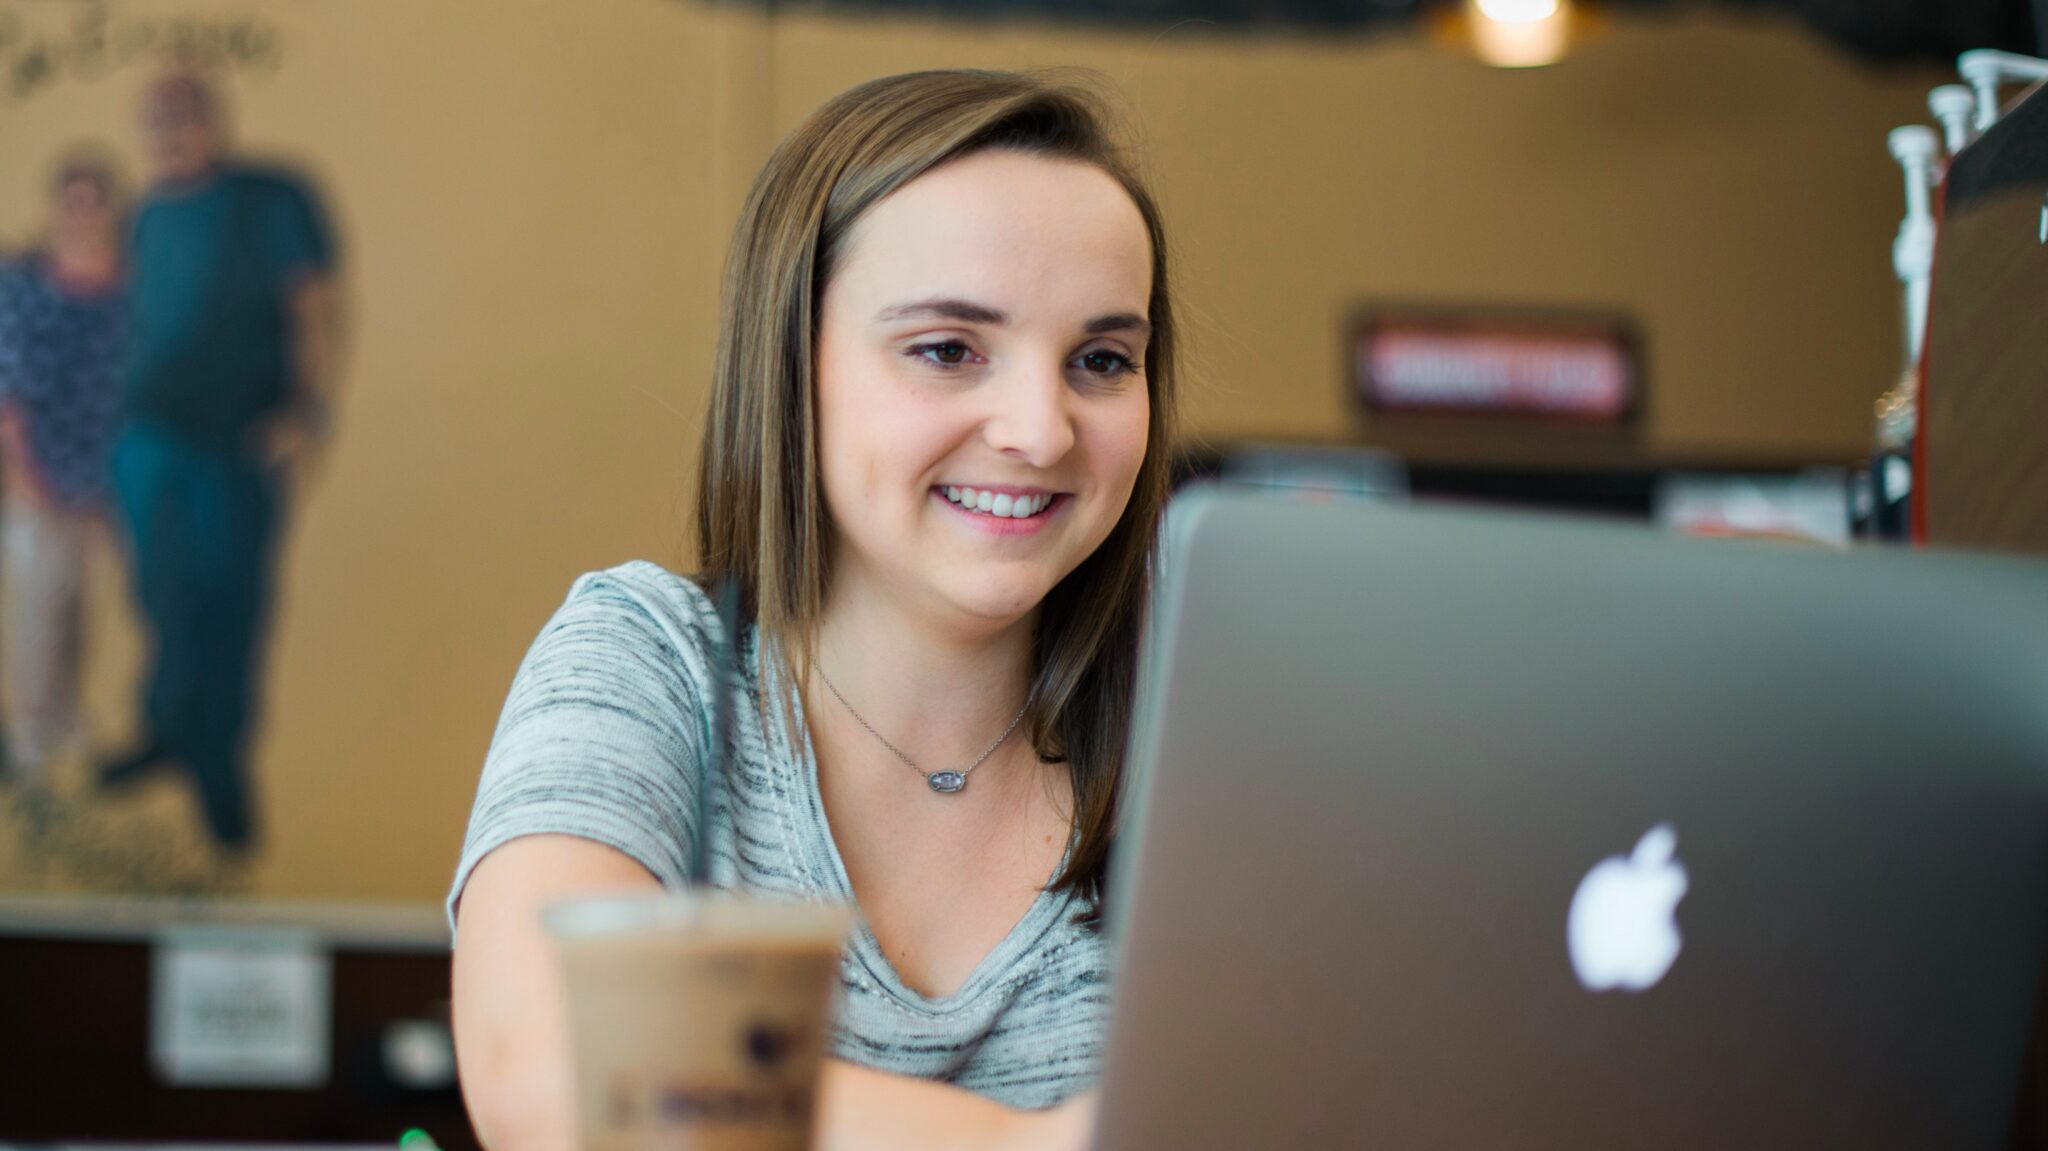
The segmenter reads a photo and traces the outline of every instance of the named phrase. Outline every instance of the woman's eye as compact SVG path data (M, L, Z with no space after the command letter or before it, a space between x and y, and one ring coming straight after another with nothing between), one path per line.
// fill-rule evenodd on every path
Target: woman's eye
M965 344L955 341L941 341L914 345L909 349L907 354L942 367L956 367L967 363L971 353Z
M1111 378L1133 373L1138 369L1130 358L1118 352L1106 349L1099 349L1082 354L1078 361L1085 371L1095 375Z

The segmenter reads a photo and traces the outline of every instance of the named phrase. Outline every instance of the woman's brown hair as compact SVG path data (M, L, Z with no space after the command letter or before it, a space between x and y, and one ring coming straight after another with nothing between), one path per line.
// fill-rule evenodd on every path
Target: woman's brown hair
M731 576L765 640L760 651L781 650L806 682L830 576L832 529L820 489L815 381L819 304L858 219L918 175L969 153L998 148L1091 164L1118 180L1142 214L1151 248L1150 338L1142 360L1151 408L1146 450L1128 506L1103 544L1048 594L1040 610L1030 697L1030 738L1040 758L1069 764L1078 841L1053 886L1099 902L1113 835L1156 525L1168 491L1168 453L1174 429L1175 337L1165 242L1158 209L1112 130L1113 120L1092 90L1063 79L1001 72L933 71L887 77L855 87L823 106L780 143L756 180L741 213L726 267L713 384L700 464L697 525L702 577L708 586Z

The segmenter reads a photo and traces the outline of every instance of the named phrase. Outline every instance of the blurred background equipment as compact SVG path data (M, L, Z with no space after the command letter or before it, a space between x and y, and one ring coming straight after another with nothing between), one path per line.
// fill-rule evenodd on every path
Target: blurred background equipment
M1951 158L1944 173L1925 362L1916 518L1920 538L1940 546L2048 554L2048 453L2042 450L2043 429L2048 429L2048 341L2041 328L2048 311L2048 97L2042 94L2048 62L1993 54L1967 54L1962 64L1977 92L1979 115L1973 141ZM2009 105L2000 99L2015 84L2028 84L2026 92Z
M1217 472L1225 483L1251 487L1311 500L1345 500L1349 501L1406 500L1410 491L1406 465L1399 459L1382 453L1348 448L1248 444L1237 447L1217 462Z
M2048 458L2038 447L2038 433L2048 413L2048 341L2030 337L2048 309L2048 104L2039 93L2048 78L2048 60L1988 49L1963 52L1956 65L1965 83L1934 88L1927 105L1942 130L1908 124L1890 132L1889 149L1905 175L1906 212L1893 245L1893 268L1903 290L1903 366L1897 382L1877 403L1874 453L1867 475L1871 535L1881 539L1910 539L1963 547L2048 553ZM2009 106L2005 98L2016 86L2025 89Z
M1818 469L1786 476L1671 474L1658 487L1654 514L1658 523L1682 534L1707 537L1739 536L1793 540L1845 548L1851 543L1851 489L1848 473L1839 469Z

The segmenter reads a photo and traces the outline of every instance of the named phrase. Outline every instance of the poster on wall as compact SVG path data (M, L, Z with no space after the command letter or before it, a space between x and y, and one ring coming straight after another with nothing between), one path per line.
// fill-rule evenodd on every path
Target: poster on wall
M0 786L5 886L183 895L239 889L266 848L259 728L279 573L308 466L326 450L337 371L337 254L327 192L310 176L233 136L239 79L282 67L284 36L258 15L83 1L0 0L0 116L64 125L64 136L9 157L8 170L36 181L28 219L0 242ZM134 667L113 668L96 635L134 636ZM84 96L108 88L124 97L118 115ZM108 707L89 687L115 678L123 683Z

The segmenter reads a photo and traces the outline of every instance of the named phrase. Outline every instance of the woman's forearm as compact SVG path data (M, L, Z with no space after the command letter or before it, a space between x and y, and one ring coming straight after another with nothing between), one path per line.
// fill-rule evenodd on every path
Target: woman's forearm
M827 1060L821 1081L816 1151L976 1151L1011 1146L1032 1115L1014 1110L963 1089L907 1076L891 1074L837 1060Z

